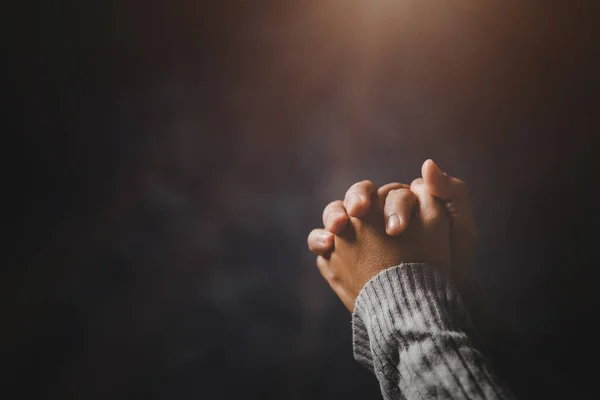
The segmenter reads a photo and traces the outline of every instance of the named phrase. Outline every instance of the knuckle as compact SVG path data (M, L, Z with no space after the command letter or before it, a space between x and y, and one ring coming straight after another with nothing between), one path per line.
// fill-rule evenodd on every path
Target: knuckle
M327 230L331 232L337 232L340 228L345 222L347 214L340 212L335 212L330 214L324 219L323 223Z
M408 189L404 188L400 188L402 189L396 189L391 192L389 197L391 197L393 201L400 202L410 201L414 198L416 197L413 192Z
M399 189L398 188L390 190L388 194L388 198L392 198L396 197L401 194L404 189Z
M370 180L364 180L359 182L357 183L365 187L371 187L375 186L373 182Z
M390 207L394 207L398 205L403 202L406 195L404 192L408 191L404 189L397 189L392 191L391 191L388 195L386 199L386 206Z
M325 219L328 214L335 211L339 211L343 208L343 204L341 200L336 200L331 202L324 208L323 213L323 218Z
M346 193L346 197L347 197L352 194L358 192L368 192L368 190L374 186L373 182L372 182L368 180L365 180L355 183L348 189Z
M326 275L328 275L326 278L331 285L336 285L336 286L341 284L341 278L336 274L332 271L331 271Z
M388 183L378 188L377 193L378 196L387 196L389 192L397 187L398 186L393 183Z
M317 229L313 229L309 234L307 238L307 243L310 250L313 251L317 248L319 247L318 236L319 231Z
M418 186L423 184L424 182L425 181L421 178L415 178L411 183L410 187L413 188L414 186Z
M404 188L405 189L409 189L409 185L397 182L391 182L393 183L389 183L382 186L377 190L377 194L380 196L386 196L390 193L395 190Z
M337 207L339 207L342 205L342 201L340 200L336 200L331 202L325 207L325 210L329 210L334 209Z
M311 251L313 250L313 246L315 241L314 240L314 235L311 231L307 237L307 244L309 248Z
M406 207L411 205L416 198L416 195L411 191L407 189L401 188L403 189L396 189L390 192L386 200L386 209L402 209Z

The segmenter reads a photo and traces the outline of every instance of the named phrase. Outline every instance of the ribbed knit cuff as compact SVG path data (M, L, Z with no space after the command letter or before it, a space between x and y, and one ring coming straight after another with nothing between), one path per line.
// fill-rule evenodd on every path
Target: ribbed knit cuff
M382 271L368 282L357 297L353 314L353 350L355 359L368 368L377 376L385 399L424 398L465 399L490 399L511 398L509 391L494 374L488 361L468 336L468 327L472 325L467 310L450 280L434 267L417 263L406 263Z
M417 263L404 263L395 267L389 268L381 272L369 281L361 291L356 301L353 316L353 349L355 359L372 370L372 350L370 337L375 340L384 341L389 337L388 332L424 331L451 331L466 322L466 312L456 292L445 278L433 266Z

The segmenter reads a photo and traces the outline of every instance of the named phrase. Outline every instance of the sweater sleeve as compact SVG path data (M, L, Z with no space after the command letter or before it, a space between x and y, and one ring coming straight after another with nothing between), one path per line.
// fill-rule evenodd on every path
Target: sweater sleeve
M510 399L514 396L495 374L482 352L475 348L467 333L471 324L469 315L459 296L444 276L431 266L411 263L386 269L369 281L358 296L353 314L353 343L355 359L373 372L378 380L385 400L400 399Z

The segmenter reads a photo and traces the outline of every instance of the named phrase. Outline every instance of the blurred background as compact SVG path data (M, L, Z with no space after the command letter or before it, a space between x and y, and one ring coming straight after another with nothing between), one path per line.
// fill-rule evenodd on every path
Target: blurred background
M596 2L395 0L135 1L78 2L66 1L12 4L4 13L9 19L5 121L7 247L2 275L1 332L2 388L18 387L17 398L104 399L108 398L293 399L351 399L380 398L377 380L352 359L350 316L319 275L305 241L310 229L321 226L321 209L358 180L409 182L419 175L423 160L433 158L448 172L467 181L482 236L476 274L487 291L491 305L514 334L492 346L501 356L496 368L522 398L553 398L563 392L576 397L594 394L600 348L595 330L600 302L600 273L598 267L598 136L600 125L600 9Z

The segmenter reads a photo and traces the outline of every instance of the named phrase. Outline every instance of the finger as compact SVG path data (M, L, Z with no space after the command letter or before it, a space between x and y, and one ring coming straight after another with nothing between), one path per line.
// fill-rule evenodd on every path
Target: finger
M436 204L436 200L427 190L424 180L422 178L418 178L413 180L410 186L410 190L414 193L418 200L419 209L421 218L424 220L435 218L439 209L439 205Z
M433 196L441 200L445 205L453 224L463 230L468 230L472 235L476 230L473 215L469 200L468 191L466 183L443 172L436 163L431 160L427 160L422 167L423 181L428 192Z
M330 264L329 260L324 257L319 255L317 258L316 263L319 271L322 277L329 283L334 279L334 274L330 266Z
M433 200L433 196L429 194L426 188L424 180L422 178L418 178L413 180L410 185L410 189L417 197L421 207L425 205L429 205Z
M462 181L449 175L442 171L436 163L431 160L427 160L422 167L422 174L426 189L430 193L441 200L447 209L451 224L451 239L453 254L453 264L456 264L460 269L457 273L467 275L475 256L475 252L478 233L471 206L469 200L467 185Z
M380 187L377 191L377 195L379 198L383 198L387 196L388 195L390 191L397 189L410 189L410 185L396 182L392 182L394 183L389 183Z
M327 282L331 288L350 312L353 312L354 308L355 299L345 290L336 277L331 267L330 261L325 258L321 256L317 256L317 266L321 275Z
M332 250L334 245L334 235L330 232L324 229L313 229L308 236L307 241L309 249L313 253L317 255L324 255Z
M370 207L372 194L376 192L377 188L373 182L366 180L353 184L346 193L344 201L344 205L349 216L359 218L367 214Z
M413 210L417 205L417 197L410 189L404 188L390 190L385 200L384 211L384 215L386 219L386 232L392 236L396 236L403 232L408 226L411 214Z
M430 159L425 161L421 169L422 175L422 180L426 183L431 194L436 197L444 201L451 201L456 195L451 185L451 177L441 170L437 164L432 160Z
M377 190L377 199L382 210L385 204L385 201L388 195L392 190L401 189L405 188L406 189L410 189L410 185L397 182L392 182L394 183L389 183L384 185Z
M423 178L416 178L411 182L410 186L411 190L415 186L424 184L424 182Z
M322 218L325 229L335 234L340 234L345 228L349 220L348 215L342 201L341 200L337 200L328 204L325 208L323 212Z

